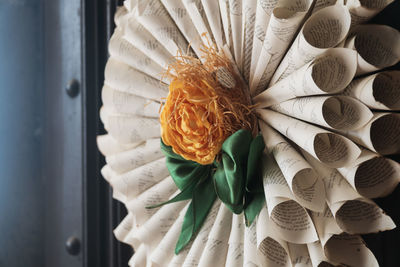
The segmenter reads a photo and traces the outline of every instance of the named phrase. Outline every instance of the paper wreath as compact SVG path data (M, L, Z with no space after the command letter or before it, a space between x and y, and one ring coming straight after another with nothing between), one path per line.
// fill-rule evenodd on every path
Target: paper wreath
M400 71L379 71L400 62L400 32L388 26L363 24L393 1L343 1L213 0L130 0L117 10L115 17L117 26L109 44L110 58L107 63L102 94L103 106L99 114L108 134L98 137L98 147L107 160L101 173L113 188L113 197L125 204L129 214L114 231L116 238L136 249L129 266L379 266L375 258L359 235L394 229L394 222L370 199L389 195L400 182L400 165L384 156L400 152L400 114L392 112L400 110Z

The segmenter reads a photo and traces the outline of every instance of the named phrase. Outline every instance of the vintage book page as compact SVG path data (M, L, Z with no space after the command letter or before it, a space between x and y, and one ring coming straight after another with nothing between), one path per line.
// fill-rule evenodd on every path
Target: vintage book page
M359 24L365 23L376 15L388 5L394 1L395 0L378 0L380 1L372 0L346 0L346 4L351 14L352 22L352 27L353 27Z
M244 79L247 83L250 81L250 72L252 56L253 43L254 31L256 16L257 0L245 0L242 7L243 9L242 13L243 15L243 71L242 71Z
M237 215L235 214L232 215L232 223L231 230L228 243L229 243L228 249L225 266L239 267L243 267L244 244L244 228L246 227L244 223L244 218L243 213Z
M106 134L102 135L98 135L97 138L97 146L102 154L104 156L108 156L132 149L136 147L141 144L141 142L128 144L124 144L120 143L110 135L109 134Z
M313 96L309 97L304 97L292 99L270 107L272 110L309 122L325 127L338 130L345 130L356 129L366 125L369 120L373 117L373 115L369 108L360 102L352 98L343 96Z
M323 53L329 48L335 47L341 42L342 42L349 32L351 21L350 13L346 7L342 5L333 5L335 6L326 7L315 13L306 21L296 38L294 42L279 65L271 79L269 85L272 85L286 77L318 56ZM265 87L266 83L261 86Z
M357 159L361 152L360 148L348 139L340 135L318 127L270 110L264 109L259 109L257 112L260 118L265 122L312 155L315 158L321 162L333 168L342 167L348 165L352 162Z
M318 95L338 93L345 89L354 77L357 66L357 54L353 51L349 49L339 48L332 48L309 63L305 65L263 92L253 98L253 103L257 104L259 108L269 107L287 100L302 96Z
M260 121L259 124L267 148L271 152L279 167L297 202L308 209L318 211L322 211L324 207L325 194L324 187L322 182L312 168L296 149L294 149L283 137L264 122Z
M271 78L284 55L287 49L290 45L302 23L308 13L313 1L311 0L303 0L299 1L279 1L272 13L267 29L262 48L259 57L264 60L258 60L257 65L254 71L253 79L251 80L250 87L252 95L256 95L266 89L270 79Z
M229 0L229 7L231 27L232 36L233 44L233 51L234 51L233 55L236 63L240 71L242 71L243 67L243 35L242 31L243 31L242 19L243 15L242 10L242 0Z
M385 110L391 110L400 111L400 90L397 89L400 88L400 71L384 71L379 73L374 74L361 78L356 79L351 82L346 88L343 92L344 95L350 96L359 100L372 109Z
M160 141L157 137L153 139L149 139L145 142L138 146L132 149L117 153L106 157L106 162L115 172L119 174L132 170L145 164L163 157L164 156L160 148Z
M394 65L400 60L400 32L390 26L382 25L360 25L355 29L350 37L348 37L345 43L345 47L356 50L358 54L358 63L356 76L357 76L372 72Z

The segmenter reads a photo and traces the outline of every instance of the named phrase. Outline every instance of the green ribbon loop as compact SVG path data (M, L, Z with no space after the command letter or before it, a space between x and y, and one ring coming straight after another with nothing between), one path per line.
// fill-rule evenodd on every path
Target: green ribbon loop
M261 175L261 170L259 163L265 146L261 134L253 139L251 133L246 130L239 130L225 140L221 149L221 159L219 162L215 161L212 165L202 165L196 162L187 160L173 152L172 148L165 145L161 139L161 148L166 157L166 164L172 178L181 192L173 198L163 203L147 208L154 208L166 204L184 200L192 199L184 217L181 233L175 248L176 255L187 245L203 224L217 196L233 213L238 214L244 212L246 221L246 225L250 225L263 207L265 200Z

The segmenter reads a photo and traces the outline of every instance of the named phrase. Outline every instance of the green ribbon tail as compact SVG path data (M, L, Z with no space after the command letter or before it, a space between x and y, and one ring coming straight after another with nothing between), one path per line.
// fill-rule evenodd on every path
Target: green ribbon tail
M182 228L180 235L175 248L175 254L178 254L191 240L200 228L204 222L216 198L216 195L214 190L212 181L208 179L198 184L193 192L193 196L192 201L189 206L184 217Z
M253 222L256 217L260 212L265 202L265 197L264 193L258 193L253 195L251 200L248 200L248 203L247 208L246 206L244 210L245 220L246 226L249 227Z

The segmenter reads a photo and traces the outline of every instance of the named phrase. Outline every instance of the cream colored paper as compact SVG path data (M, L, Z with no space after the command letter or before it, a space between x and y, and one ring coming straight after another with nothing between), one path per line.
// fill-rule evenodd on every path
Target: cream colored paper
M312 267L312 264L308 249L306 244L297 244L289 243L288 246L289 248L289 252L293 267Z
M271 151L287 183L297 202L301 204L302 206L311 210L322 211L324 207L325 193L323 184L308 162L294 149L283 137L264 122L260 121L259 125L268 151Z
M243 69L242 74L243 72L243 77L249 84L250 80L250 72L252 56L253 43L254 31L256 16L257 0L244 0L242 5L243 23Z
M224 39L225 45L232 49L230 49L231 54L233 54L233 47L232 32L230 18L229 4L229 0L219 0L220 13L224 35Z
M215 222L221 203L222 202L217 199L214 203L201 228L197 234L189 251L181 267L193 267L198 266L201 257L206 245L211 230Z
M141 267L146 266L147 262L147 250L146 245L142 244L136 249L134 254L129 261L128 264L131 267Z
M344 40L350 29L351 19L348 9L342 5L333 5L335 6L326 7L315 13L306 21L290 48L272 77L269 84L270 86L283 79L318 56L323 53L329 48L335 47ZM266 87L266 82L261 87Z
M132 212L134 214L135 222L135 227L140 227L157 212L161 208L145 208L155 205L160 204L168 200L177 190L177 188L172 178L169 176L153 186L142 193L137 197L127 202L125 205L128 211Z
M350 96L359 100L369 107L373 109L386 110L400 110L400 71L385 71L365 77L353 80L347 87L343 92L344 95Z
M362 195L368 198L374 198L387 196L389 194L394 190L400 181L400 167L399 163L387 158L382 157L365 149L363 149L359 158L354 162L351 165L340 168L338 170L352 186L354 188Z
M292 99L275 105L271 107L272 110L312 123L328 128L340 130L345 130L356 129L366 125L369 120L373 117L373 115L369 108L355 99L343 96L314 96L310 97L305 97Z
M394 154L399 153L400 149L400 114L392 113L374 113L373 118L363 127L356 130L341 132L357 143L379 154L384 155Z
M261 255L258 260L261 262L260 266L277 267L292 267L289 255L289 251L288 247L287 242L277 237L276 233L272 231L271 226L271 222L268 215L268 211L265 206L260 212L258 216L258 222L256 231L257 235L257 247L259 255Z
M227 256L229 235L231 231L232 216L232 212L224 205L220 205L218 213L214 223L209 234L207 242L203 251L198 265L199 267L218 266L224 266Z
M357 145L348 139L342 136L304 122L270 110L263 109L261 110L257 110L259 117L265 122L305 150L321 162L333 168L342 167L348 165L358 158L361 152Z
M305 208L296 202L288 186L282 173L274 159L269 157L263 159L263 177L264 191L266 199L267 207L271 221L271 231L275 231L280 239L293 243L310 243L319 240L312 221Z
M304 152L304 155L317 172L321 175L325 185L325 189L327 193L327 203L334 216L339 227L345 232L351 234L360 234L375 233L382 231L393 229L395 226L391 218L388 216L372 201L359 195L343 177L339 173L336 169L329 168L323 165Z
M201 0L182 0L187 11L198 33L201 37L202 41L204 45L209 46L209 42L214 42L214 38L212 34L212 31L208 22L206 13L202 4Z
M149 100L135 95L115 90L108 86L104 84L102 91L102 101L104 106L109 109L113 112L147 117L159 118L159 114L161 103L153 100Z
M135 143L143 141L147 139L153 138L160 137L160 126L159 119L154 118L150 118L138 116L128 116L116 113L111 113L106 109L102 108L100 111L100 116L105 128L113 138L115 138L118 142L126 144Z
M119 175L117 173L113 171L109 165L105 165L101 170L101 173L104 178L107 182L111 184L113 179ZM113 190L113 192L112 197L117 200L125 204L127 199L126 196L117 190Z
M125 240L130 231L132 230L134 221L134 217L132 213L128 213L125 217L120 223L113 231L114 235L118 241L125 243L127 242Z
M239 214L232 214L232 223L231 230L228 243L229 243L226 261L225 266L234 267L243 267L244 243L244 230L245 226L244 222L243 213Z
M345 47L356 50L358 54L357 61L358 63L356 76L372 72L394 65L400 61L400 32L390 26L382 25L361 25L356 28L352 36L348 37L345 43Z
M154 249L159 243L168 231L178 217L180 212L184 207L188 203L185 201L181 201L168 204L161 207L154 215L135 231L131 231L128 237L127 236L127 240L135 249L142 243L147 245L150 251Z
M109 156L125 151L132 149L138 146L142 142L136 143L126 144L120 143L110 135L108 134L103 134L105 135L101 135L97 136L97 146L104 157L105 156Z
M159 101L168 94L168 87L166 84L159 81L127 65L112 58L110 58L106 64L105 73L105 84L116 90L136 95L141 97Z
M242 19L243 15L242 10L242 0L229 0L229 6L230 16L231 28L233 44L234 57L236 64L238 67L241 72L243 68L243 30Z
M256 267L261 266L259 260L257 245L257 230L256 232L257 226L257 220L254 220L252 224L244 229L244 242L243 267Z
M202 42L201 38L195 27L195 26L188 13L182 1L182 0L169 1L167 0L161 0L164 6L174 21L185 38L193 49L196 54L199 58L202 54L201 50ZM182 51L186 53L186 49Z
M312 3L312 0L291 1L287 0L278 2L272 13L267 29L262 48L258 57L263 60L258 60L250 86L252 95L256 95L266 89L269 81L291 43L296 33L301 26L302 22L306 16Z
M129 16L127 20L126 27L124 33L124 38L134 46L150 57L150 58L164 69L167 69L167 67L174 59L174 54L170 54L166 48L148 31L137 21L137 17L134 15L133 11Z
M174 255L175 247L179 237L181 231L183 220L186 211L185 207L181 212L177 220L173 224L161 241L157 246L151 253L151 258L152 266L157 267L167 267L172 259Z
M314 13L326 7L336 5L334 4L339 4L343 5L344 0L316 0L315 3L314 7L312 12Z
M339 48L334 48L326 50L326 52L280 81L260 94L253 98L253 103L258 104L257 108L262 108L277 104L287 100L302 96L318 95L338 93L345 89L352 80L355 74L357 66L357 54L353 51L349 49Z
M179 52L186 52L188 49L188 43L170 16L165 8L162 4L160 0L138 0L138 7L136 10L136 17L140 24L142 24L169 52L171 55L175 56L179 54Z
M106 157L106 162L115 172L119 174L132 170L145 164L163 157L163 154L160 148L160 141L157 137L156 139L149 139L144 143L135 148L118 153Z
M115 190L120 192L127 197L128 201L134 198L149 188L165 178L169 175L168 169L166 167L165 158L162 158L146 164L133 170L117 176L111 180L111 184L114 189Z
M156 79L161 80L164 69L154 61L150 57L134 46L129 42L123 38L124 32L120 29L116 28L109 42L108 49L110 56L152 77Z
M224 44L223 41L223 33L220 14L218 1L214 0L201 0L202 5L208 21L212 34L214 40L217 47L222 48Z
M271 16L272 16L272 12L279 0L257 0L256 14L253 37L253 45L251 53L251 64L250 71L249 84L253 80L254 74L256 69L260 54L263 44L267 30Z
M313 267L334 267L340 264L335 263L333 265L326 257L323 250L321 243L318 240L317 242L309 243L308 242L307 246L311 260Z
M394 1L395 0L346 0L346 4L351 14L352 21L352 25L353 27L359 24L365 23L366 22L376 15L388 5Z

